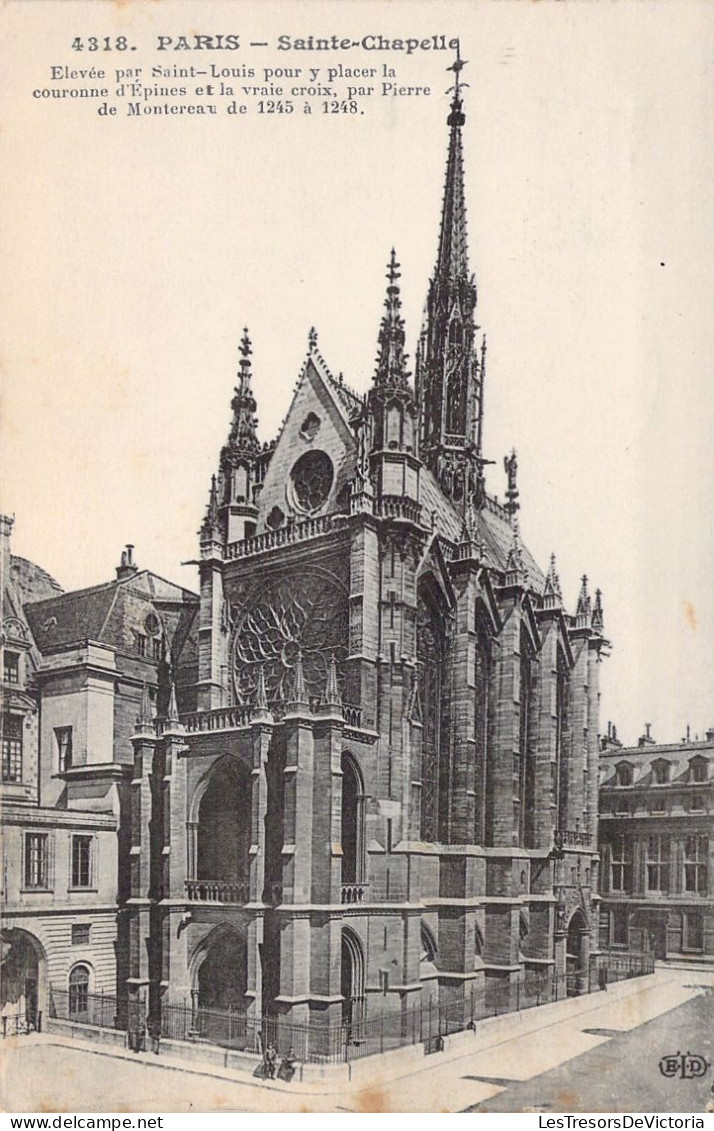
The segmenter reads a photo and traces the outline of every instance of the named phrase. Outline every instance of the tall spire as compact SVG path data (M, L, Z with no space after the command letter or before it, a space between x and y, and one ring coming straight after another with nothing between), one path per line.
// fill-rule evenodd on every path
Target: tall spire
M437 266L437 272L453 279L468 276L468 261L462 139L461 128L465 122L461 92L462 86L460 73L465 64L457 50L457 60L447 69L455 71L455 79L447 124L450 128L450 135Z
M400 272L394 248L392 248L387 274L388 283L386 297L384 303L385 310L380 327L378 339L378 352L374 380L374 384L381 389L408 389L408 375L406 371L406 355L404 351L405 338L404 321L401 315L401 301L399 284Z
M399 449L404 453L415 453L418 445L418 411L415 397L406 367L404 319L401 314L401 301L399 284L400 272L394 249L392 249L387 270L387 290L378 337L378 349L374 379L367 397L367 421L371 450Z
M463 511L469 499L476 499L479 506L483 503L482 414L482 389L485 354L475 321L477 294L474 280L469 271L468 258L462 134L465 118L460 74L465 62L457 52L457 58L449 68L455 75L447 121L449 136L446 174L436 266L429 285L424 322L416 359L416 380L421 418L421 456L438 480L443 491Z

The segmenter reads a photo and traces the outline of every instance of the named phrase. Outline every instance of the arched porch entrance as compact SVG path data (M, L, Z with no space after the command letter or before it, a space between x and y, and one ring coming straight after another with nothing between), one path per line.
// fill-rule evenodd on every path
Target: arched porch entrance
M2 930L1 943L0 1012L4 1027L11 1026L17 1032L34 1030L40 1027L42 1014L46 1007L45 960L44 951L39 941L30 933L18 928L10 928Z
M247 1005L246 993L248 986L248 954L246 937L236 928L219 928L210 935L199 956L194 983L194 996L196 1005L199 1009L230 1010L245 1012Z
M582 911L576 909L569 922L566 935L566 980L568 996L574 996L587 991L589 953L587 921Z

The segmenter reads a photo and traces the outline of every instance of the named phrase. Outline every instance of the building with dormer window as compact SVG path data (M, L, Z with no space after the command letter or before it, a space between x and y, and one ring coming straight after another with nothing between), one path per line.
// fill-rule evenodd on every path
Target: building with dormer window
M89 1004L107 998L103 1024L114 1024L118 980L124 988L127 968L124 922L119 908L129 893L129 821L133 750L130 740L144 693L160 708L169 700L169 671L173 671L185 710L194 706L196 596L134 565L128 547L114 582L67 594L43 569L11 554L12 519L0 515L2 542L2 886L3 908L1 948L0 1011L5 1032L37 1028L54 1010L79 1022L98 1018ZM159 647L140 647L141 639L158 642Z
M657 744L647 728L637 747L610 746L606 741L600 757L601 946L652 952L661 960L695 963L714 960L714 764L714 730L708 731L704 740L685 738L678 744Z

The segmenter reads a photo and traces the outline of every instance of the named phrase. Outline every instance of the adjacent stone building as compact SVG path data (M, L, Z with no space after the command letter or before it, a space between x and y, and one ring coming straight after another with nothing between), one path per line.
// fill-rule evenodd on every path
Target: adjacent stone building
M172 657L182 657L174 666L185 709L193 706L195 675L195 637L190 637L198 606L197 597L134 565L128 547L114 582L67 594L44 570L10 553L12 519L2 516L2 766L2 885L3 891L1 1012L12 1030L35 1026L55 1008L62 1016L114 1024L118 985L123 996L127 971L125 916L118 912L128 896L129 795L133 761L132 736L143 696L165 706L169 696L168 673ZM92 1003L106 997L106 1008L99 1018Z
M608 737L604 740L600 760L600 845L602 864L601 946L624 950L652 950L657 959L682 962L714 962L714 730L708 731L704 740L686 738L677 744L658 744L651 738L649 725L636 747L625 747Z
M486 493L483 439L486 342L476 322L477 290L468 264L462 157L463 107L458 79L448 120L448 158L438 251L411 381L400 306L399 266L392 252L373 381L366 397L358 396L327 367L314 331L285 423L274 442L259 443L252 380L252 343L243 337L229 436L222 450L200 535L197 709L185 715L173 700L157 722L147 700L132 739L131 893L127 903L130 1001L216 1008L250 1016L279 1014L296 1023L359 1022L430 1002L464 1004L475 991L507 1008L523 978L570 970L585 980L598 943L597 850L599 668L605 648L601 599L583 583L572 613L564 603L553 557L544 573L520 540L516 453L507 457L505 503Z

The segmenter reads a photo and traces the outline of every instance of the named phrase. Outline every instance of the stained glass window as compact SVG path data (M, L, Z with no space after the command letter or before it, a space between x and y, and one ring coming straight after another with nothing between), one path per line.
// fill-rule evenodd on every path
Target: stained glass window
M333 482L334 474L333 465L328 455L322 451L310 451L303 454L297 461L291 470L292 501L297 508L308 514L317 512L326 503Z

